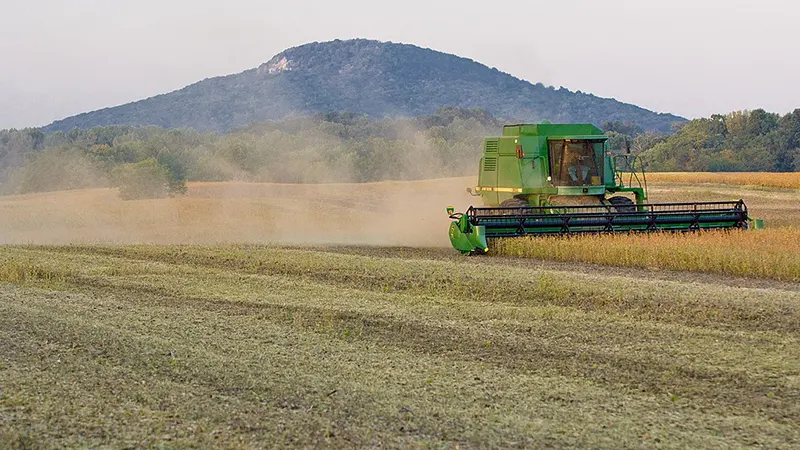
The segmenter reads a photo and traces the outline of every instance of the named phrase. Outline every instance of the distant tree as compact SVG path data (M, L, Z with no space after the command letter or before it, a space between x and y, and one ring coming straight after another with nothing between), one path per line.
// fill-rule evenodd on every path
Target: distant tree
M612 132L633 137L634 137L644 132L644 129L640 126L630 121L622 122L624 121L606 121L601 123L600 127L605 133Z
M748 117L746 129L747 135L752 138L764 135L778 128L779 120L779 114L769 113L762 109L757 109L752 111L751 111Z
M776 170L783 171L800 171L800 108L780 118L778 129L776 160Z
M155 158L151 158L135 163L131 163L122 165L114 169L112 173L113 182L119 189L119 195L124 200L155 198L161 198L181 193L173 191L170 181L170 177L169 170L165 167L157 162Z
M27 128L20 130L13 129L7 130L0 130L0 183L7 182L10 176L26 164L34 160L39 153L45 148L45 136L40 130L32 128Z
M674 134L666 139L655 143L644 152L650 170L701 171L790 171L795 169L795 151L793 146L795 137L800 137L800 113L781 116L758 109L751 111L738 111L723 115L714 115L707 119L697 119L689 122Z
M10 190L19 193L39 192L86 188L106 185L107 180L102 166L84 154L78 149L56 147L41 151L24 166L16 171L11 182Z
M785 146L793 149L800 148L800 108L799 108L781 118L779 124L779 128L783 137Z
M670 137L666 133L651 132L645 132L635 137L632 144L632 153L639 154L655 146L656 145L665 141Z
M608 136L608 140L609 150L614 153L624 153L628 151L631 147L633 140L632 136L614 131L606 131L606 135Z

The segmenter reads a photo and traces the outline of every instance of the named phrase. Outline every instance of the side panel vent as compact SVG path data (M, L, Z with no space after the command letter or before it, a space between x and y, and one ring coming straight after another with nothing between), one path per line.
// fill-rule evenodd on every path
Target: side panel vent
M492 139L490 140L486 140L485 145L485 151L488 152L497 152L499 147L499 141L496 139Z
M497 167L497 158L495 157L485 157L483 167L485 171L496 171Z

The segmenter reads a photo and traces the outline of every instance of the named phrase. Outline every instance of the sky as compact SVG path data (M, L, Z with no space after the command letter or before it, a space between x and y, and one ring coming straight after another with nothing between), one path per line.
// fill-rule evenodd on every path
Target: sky
M168 92L206 78L240 72L257 66L283 50L309 42L356 38L408 43L469 58L526 80L610 97L660 112L669 112L690 118L757 107L784 114L800 106L800 50L798 46L800 4L792 0L620 0L436 1L406 0L388 3L373 0L295 1L243 0L0 0L0 128L38 126L75 114L121 104Z

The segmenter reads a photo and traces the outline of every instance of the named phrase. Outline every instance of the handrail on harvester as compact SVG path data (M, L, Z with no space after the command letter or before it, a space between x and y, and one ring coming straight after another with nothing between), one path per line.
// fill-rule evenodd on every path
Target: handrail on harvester
M645 198L649 197L646 177L644 169L640 165L637 169L637 165L640 161L638 156L628 153L625 154L617 154L613 155L613 163L615 172L614 176L618 185L622 186L633 187L637 187L643 190L644 196ZM623 171L619 166L619 161L624 161L626 171ZM623 174L627 175L628 179L626 183L623 177ZM641 179L639 179L639 174L641 174ZM636 183L636 186L634 186L634 179Z

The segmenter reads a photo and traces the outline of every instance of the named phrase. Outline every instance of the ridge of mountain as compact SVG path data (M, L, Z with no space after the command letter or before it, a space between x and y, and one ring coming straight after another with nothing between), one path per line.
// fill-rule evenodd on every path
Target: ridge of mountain
M669 132L673 123L685 121L682 117L666 113L656 113L638 106L563 88L558 89L528 82L469 59L413 45L361 39L311 43L287 49L255 68L236 74L205 79L175 91L126 104L84 113L56 121L43 128L44 132L67 131L75 127L84 129L110 125L155 125L167 128L194 128L199 130L224 132L256 122L282 119L288 116L344 111L375 117L416 116L428 114L442 107L481 108L498 117L526 122L550 121L556 123L588 122L598 124L608 121L632 122L647 130Z

